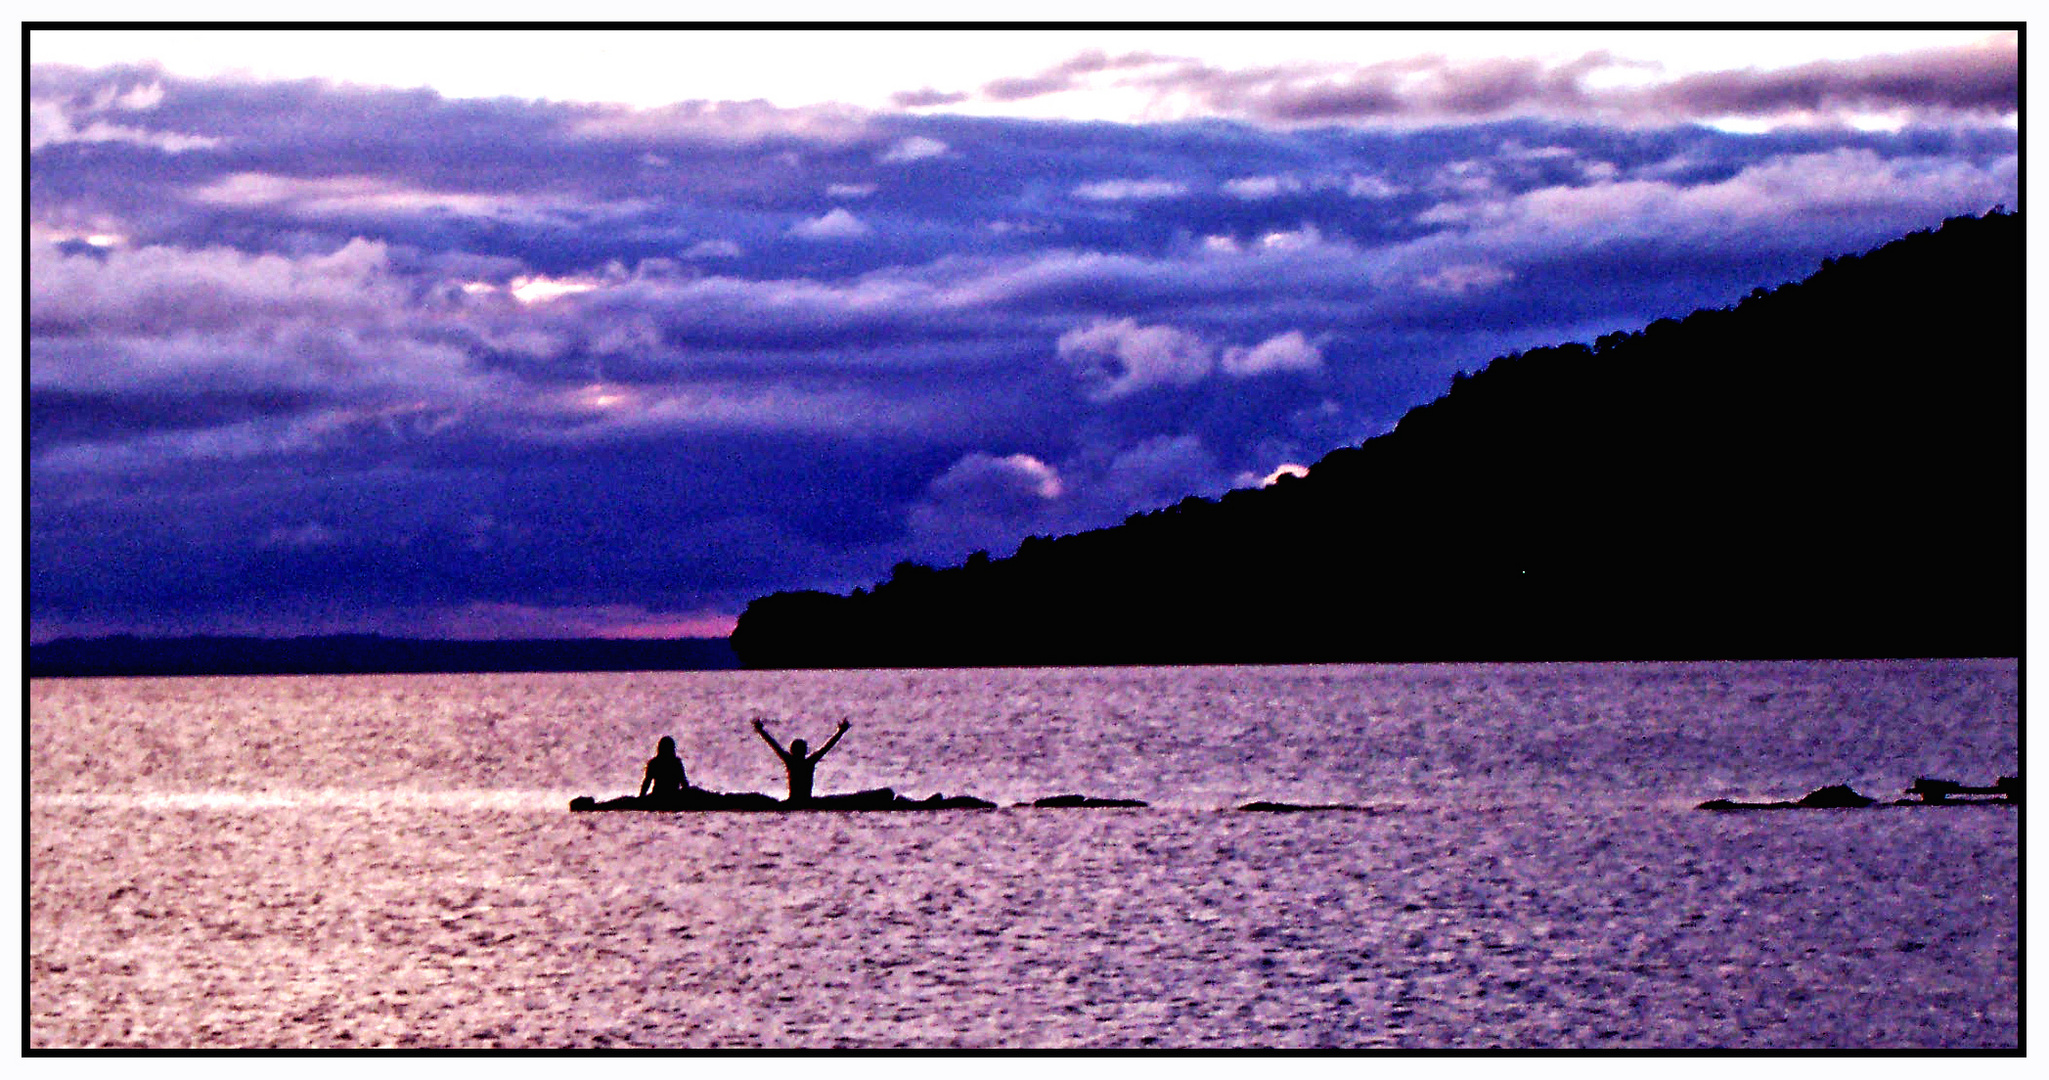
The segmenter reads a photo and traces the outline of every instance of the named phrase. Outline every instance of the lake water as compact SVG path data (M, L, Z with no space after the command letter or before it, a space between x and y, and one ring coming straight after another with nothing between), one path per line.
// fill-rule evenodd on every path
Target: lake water
M1835 782L1890 801L1918 774L1982 783L2019 770L2019 675L2012 660L1869 663L1355 666L37 680L30 684L28 1044L33 1047L2013 1048L2019 1039L2019 811L2010 807L1714 814L1690 808L1711 796L1790 798ZM817 746L843 717L854 729L819 769L818 791L979 794L1006 809L905 814L568 814L571 796L630 793L658 736L670 733L698 786L781 793L780 766L747 727L756 715ZM1147 799L1145 810L1040 810L1010 804L1066 792ZM1276 815L1232 809L1254 799L1362 805L1366 810Z

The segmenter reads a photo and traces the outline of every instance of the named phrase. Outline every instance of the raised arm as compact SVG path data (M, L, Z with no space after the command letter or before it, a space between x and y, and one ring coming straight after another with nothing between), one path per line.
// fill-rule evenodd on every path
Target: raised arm
M779 757L787 763L790 757L789 752L769 735L765 729L765 722L758 718L753 721L753 727L756 732L772 749Z
M835 732L821 748L809 756L809 760L816 761L821 758L837 744L850 727L850 723L843 719Z

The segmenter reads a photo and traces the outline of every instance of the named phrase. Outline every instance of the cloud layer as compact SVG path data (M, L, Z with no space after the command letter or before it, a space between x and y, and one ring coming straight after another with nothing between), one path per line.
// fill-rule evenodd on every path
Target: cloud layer
M2013 115L2019 91L2018 38L2011 33L1990 34L1974 44L1916 49L1854 60L1816 61L1787 68L1756 68L1666 76L1654 65L1595 49L1564 59L1505 57L1474 60L1426 55L1361 64L1301 63L1230 69L1195 59L1140 51L1113 56L1097 51L1084 52L1032 76L995 78L972 90L904 92L896 100L906 108L1016 102L1061 95L1113 91L1141 96L1155 115L1226 117L1291 124L1371 121L1440 124L1527 118L1653 126L1734 118L1836 120L1859 115L1901 113L1923 123L1962 116L1992 119Z
M2018 198L2012 54L1996 46L1602 89L1602 57L1563 65L1411 63L1352 70L1217 71L1166 57L1097 54L972 91L1020 101L1089 79L1205 98L1252 120L1110 126L697 101L656 109L506 99L485 101L317 82L193 81L148 68L32 68L29 101L30 553L32 633L351 630L537 633L717 626L768 590L872 583L902 558L945 561L1250 482L1382 431L1457 372L1512 349L1637 326L1807 273L1823 258ZM1745 135L1675 120L1793 111L1811 122ZM1912 114L1885 131L1813 122L1833 109ZM1396 115L1398 127L1330 124Z

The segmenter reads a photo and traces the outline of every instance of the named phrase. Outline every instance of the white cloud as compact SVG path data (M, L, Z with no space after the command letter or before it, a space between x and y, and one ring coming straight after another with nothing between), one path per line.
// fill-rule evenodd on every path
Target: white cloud
M995 220L984 223L984 228L991 233L1000 236L1022 235L1027 236L1056 233L1061 230L1057 224L1036 221Z
M790 234L808 239L853 239L870 235L874 230L844 208L837 207L818 218L807 219L792 227Z
M244 328L253 321L298 317L355 325L380 324L409 305L405 285L390 269L385 244L358 238L327 254L293 258L272 254L247 254L225 247L186 250L157 245L106 249L101 255L66 255L42 244L30 245L29 310L32 323L42 328L79 327L101 334L122 332L168 334L187 328Z
M1272 175L1239 178L1227 181L1223 184L1224 191L1236 197L1247 200L1259 200L1302 191L1305 187L1304 183L1295 177L1287 175Z
M1169 326L1142 326L1131 318L1098 323L1064 333L1056 342L1059 356L1073 365L1090 388L1090 397L1100 401L1124 397L1149 388L1166 385L1189 386L1209 376L1214 366L1214 349L1198 336Z
M29 139L31 151L58 144L71 143L123 142L152 147L173 153L219 146L225 141L217 137L149 130L70 114L60 101L31 101L29 108Z
M1479 198L1499 194L1502 189L1496 184L1494 164L1485 160L1469 159L1442 165L1427 182L1426 187L1433 193L1443 197Z
M1318 174L1304 177L1289 173L1236 178L1225 182L1222 186L1225 192L1241 199L1254 201L1307 192L1341 191L1352 198L1387 199L1403 194L1406 190L1375 174Z
M900 141L878 159L882 163L904 163L933 158L944 155L949 149L948 144L942 141L922 136L913 136Z
M1144 326L1129 318L1100 322L1065 333L1057 341L1058 354L1073 367L1095 401L1108 401L1160 386L1191 386L1220 370L1230 377L1243 378L1278 372L1314 371L1322 366L1322 352L1299 331L1290 330L1250 347L1228 346L1221 349L1203 337L1169 326Z
M1068 485L1059 470L1033 455L1020 452L1001 457L981 450L964 455L926 486L926 497L908 508L908 521L919 551L944 561L956 560L963 551L978 549L1001 550L1013 547L1024 534L1049 528L1061 532Z
M1417 216L1421 223L1465 226L1466 240L1498 251L1547 250L1586 246L1628 237L1688 237L1725 242L1738 235L1782 231L1789 220L1888 212L1910 221L1964 211L1979 212L2004 199L2012 187L2016 160L2010 157L1986 166L1943 158L1885 158L1870 150L1842 148L1824 152L1787 155L1757 163L1722 181L1688 186L1666 180L1644 179L1542 188L1511 196L1442 202Z
M1321 249L1339 250L1345 246L1342 241L1328 241L1314 224L1305 223L1297 229L1271 231L1244 243L1230 235L1212 235L1203 237L1201 245L1204 251L1217 254L1238 254L1250 251L1272 255L1285 255L1293 253L1311 253Z
M93 107L95 111L111 108L116 108L127 111L148 111L161 103L166 93L160 81L133 86L124 92L110 86L104 88L96 95Z
M1620 170L1613 162L1602 160L1580 161L1577 166L1582 178L1590 182L1612 181L1619 176Z
M742 252L741 246L731 240L715 239L701 241L693 245L681 254L686 258L729 258L741 256Z
M1310 471L1308 467L1297 463L1283 463L1258 482L1260 487L1268 487L1277 483L1284 477L1294 477L1298 478L1307 476Z
M586 443L659 433L782 433L893 434L929 429L936 417L924 404L905 404L856 387L805 387L786 384L750 385L737 380L689 382L636 388L612 384L594 384L546 394L527 393L504 402L505 419L519 437L542 442Z
M729 101L694 100L643 108L604 106L572 125L573 134L594 140L643 141L657 142L674 140L713 141L749 146L794 137L827 144L848 144L869 135L868 114L840 105L821 105L784 109L761 100Z
M515 278L507 287L507 291L523 304L541 303L567 295L591 291L599 287L596 282L570 278L551 278L544 275L532 275Z
M930 483L929 489L934 496L947 502L965 504L982 511L1000 510L1010 505L1057 499L1065 492L1065 486L1057 470L1032 455L1021 453L1000 457L976 450L966 455Z
M1515 273L1491 264L1470 263L1449 265L1417 279L1417 285L1429 291L1454 295L1487 288L1514 279Z
M1231 347L1224 350L1220 364L1225 373L1239 378L1275 372L1293 371L1298 372L1315 370L1323 366L1320 348L1308 341L1300 331L1288 331L1249 348Z
M1305 223L1301 228L1291 231L1278 231L1267 233L1260 238L1259 245L1262 249L1273 251L1296 251L1318 246L1323 240L1321 233L1314 225Z
M1179 197L1188 193L1187 185L1178 182L1155 179L1144 180L1128 179L1117 179L1080 184L1071 192L1078 198L1094 201L1146 200Z
M1397 197L1405 193L1405 189L1392 183L1382 176L1370 174L1356 174L1348 177L1345 190L1347 194L1354 197L1372 199L1387 199Z
M300 216L334 216L356 214L427 213L502 218L535 223L561 223L567 214L584 221L591 214L636 214L652 204L639 199L592 202L518 194L428 190L385 177L353 176L303 177L244 171L186 189L186 196L196 202L229 208L275 207Z

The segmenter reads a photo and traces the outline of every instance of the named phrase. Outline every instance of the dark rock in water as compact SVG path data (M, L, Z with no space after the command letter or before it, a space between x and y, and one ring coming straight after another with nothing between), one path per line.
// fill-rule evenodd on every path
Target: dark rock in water
M1287 813L1333 811L1362 811L1371 812L1372 808L1353 804L1295 804L1261 800L1238 806L1239 811L1256 812Z
M800 803L780 801L771 809L798 810L878 810L895 809L902 800L890 788L878 788L851 793L815 796Z
M1865 808L1873 805L1877 800L1859 794L1847 785L1830 785L1811 792L1796 801L1748 802L1719 798L1698 804L1697 809L1721 811L1803 808Z
M1918 776L1906 792L1908 797L1897 801L1895 805L1930 806L2004 804L2018 805L2022 799L2018 776L2000 776L1992 786L1983 787L1966 785L1955 781Z
M797 804L755 792L727 793L691 788L678 797L625 796L600 802L584 795L571 800L571 812L626 811L659 812L744 812L767 811L809 812L857 812L968 809L994 809L996 804L970 796L947 797L937 794L920 801L897 796L891 788L881 788L849 793L817 796Z
M770 796L754 792L726 793L692 787L675 796L623 796L598 802L587 795L571 799L570 810L574 812L630 811L649 812L722 811L767 810L784 808L784 804Z
M1039 799L1029 804L1035 808L1142 808L1150 805L1143 800L1091 797L1076 794L1063 794Z
M1798 800L1798 805L1809 808L1862 808L1871 806L1877 800L1859 794L1847 785L1831 785L1815 790Z
M972 796L963 795L948 797L936 793L924 800L899 799L891 809L918 810L935 810L958 809L980 810L997 808L995 803Z
M695 803L675 808L681 810L722 810L735 811L792 809L784 801L765 794L753 792L715 793L716 798L700 800Z

